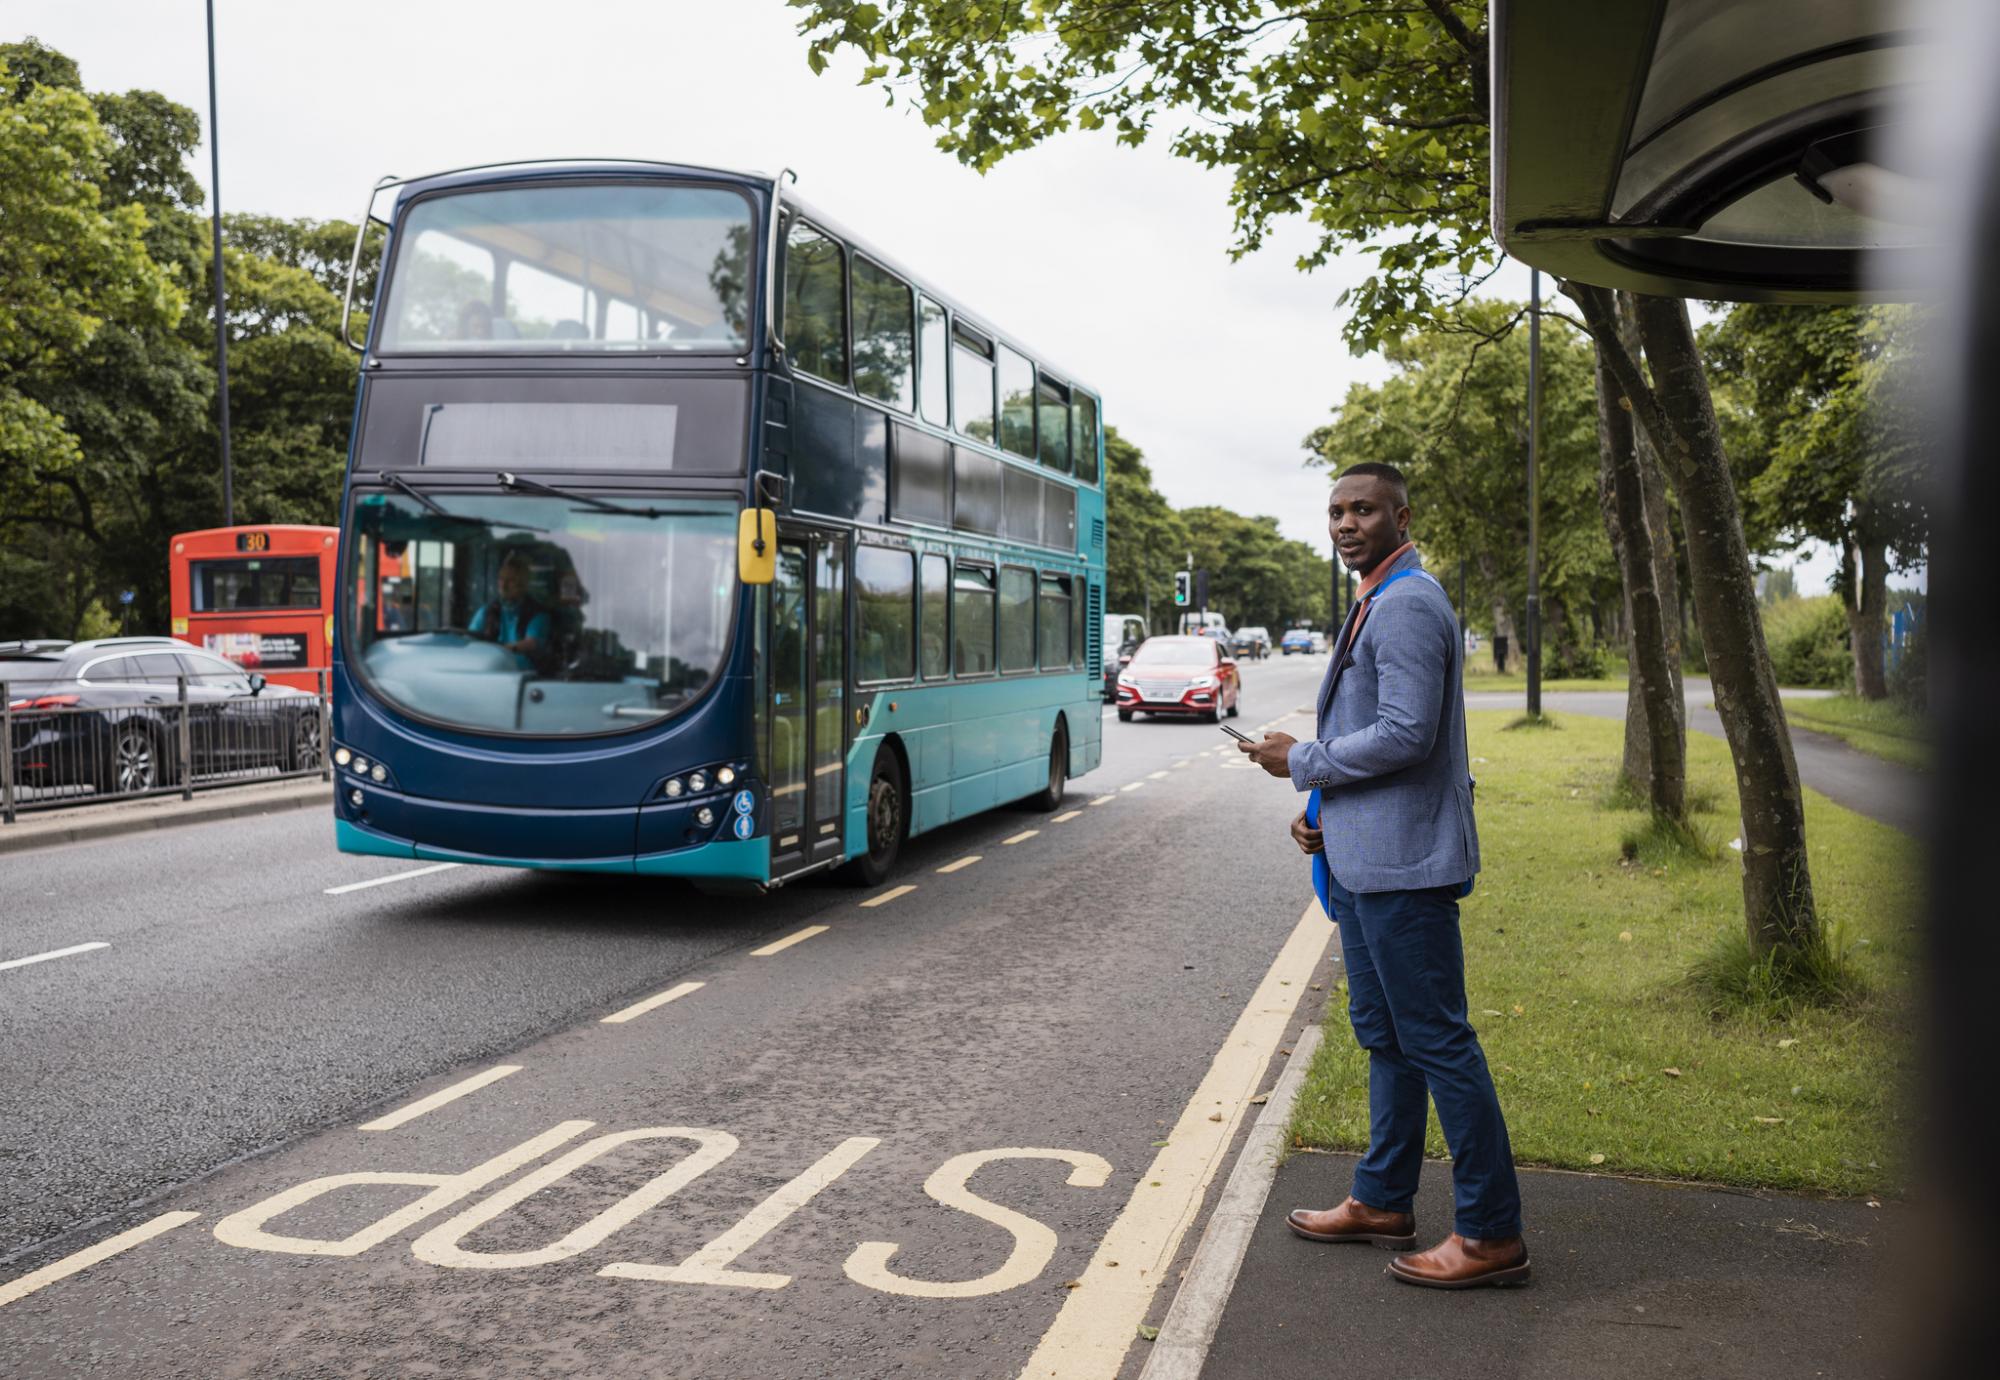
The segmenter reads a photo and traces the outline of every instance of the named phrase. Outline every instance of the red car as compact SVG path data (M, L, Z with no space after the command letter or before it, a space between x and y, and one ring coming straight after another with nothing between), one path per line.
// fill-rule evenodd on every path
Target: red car
M1215 723L1225 711L1231 716L1239 714L1240 682L1237 667L1224 645L1215 638L1197 635L1153 637L1142 643L1118 678L1117 707L1119 720L1129 722L1136 711L1160 715L1193 715Z

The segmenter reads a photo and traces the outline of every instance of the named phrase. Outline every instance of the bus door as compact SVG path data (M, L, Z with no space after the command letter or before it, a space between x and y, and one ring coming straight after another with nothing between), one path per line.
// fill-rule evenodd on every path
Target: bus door
M772 874L773 880L843 857L844 768L848 731L845 629L847 567L845 534L781 529L771 596L769 702Z

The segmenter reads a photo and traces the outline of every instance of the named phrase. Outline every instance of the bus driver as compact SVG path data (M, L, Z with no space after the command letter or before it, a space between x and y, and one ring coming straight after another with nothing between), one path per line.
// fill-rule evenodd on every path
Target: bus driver
M517 550L511 552L502 560L497 573L499 597L483 606L474 614L468 629L476 636L498 643L521 659L524 669L535 667L550 642L550 614L527 592L532 570L527 557Z

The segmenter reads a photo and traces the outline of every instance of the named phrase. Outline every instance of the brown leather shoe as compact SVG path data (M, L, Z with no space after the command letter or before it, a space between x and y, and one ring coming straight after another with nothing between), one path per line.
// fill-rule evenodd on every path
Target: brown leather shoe
M1409 1250L1415 1245L1414 1214L1390 1212L1368 1206L1349 1195L1337 1208L1326 1210L1293 1209L1287 1216L1286 1225L1297 1235L1309 1240L1328 1243L1363 1242L1400 1250Z
M1404 1282L1432 1288L1459 1289L1486 1286L1511 1286L1526 1283L1530 1275L1529 1255L1522 1238L1470 1239L1453 1232L1442 1244L1428 1250L1400 1256L1389 1262L1388 1272Z

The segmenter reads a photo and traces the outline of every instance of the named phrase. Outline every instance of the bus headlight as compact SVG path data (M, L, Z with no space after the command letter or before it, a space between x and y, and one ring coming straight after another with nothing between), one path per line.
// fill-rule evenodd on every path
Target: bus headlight
M363 792L359 789L352 789L349 794L349 800L351 805L357 809L361 807L364 799Z
M369 774L374 781L378 783L386 782L387 776L386 768L380 762L376 762L372 767Z
M334 762L338 765L344 767L348 765L352 757L352 752L347 748L342 746L336 748L333 755Z
M732 785L736 778L736 773L732 767L725 765L718 770L716 778L718 784L725 787Z
M696 818L699 825L705 828L713 825L715 820L715 814L712 808L703 805L697 812Z
M670 798L679 798L683 793L685 788L682 781L678 777L667 779L662 789L664 794Z
M688 786L690 790L698 793L708 789L708 777L704 771L697 770L688 777Z

